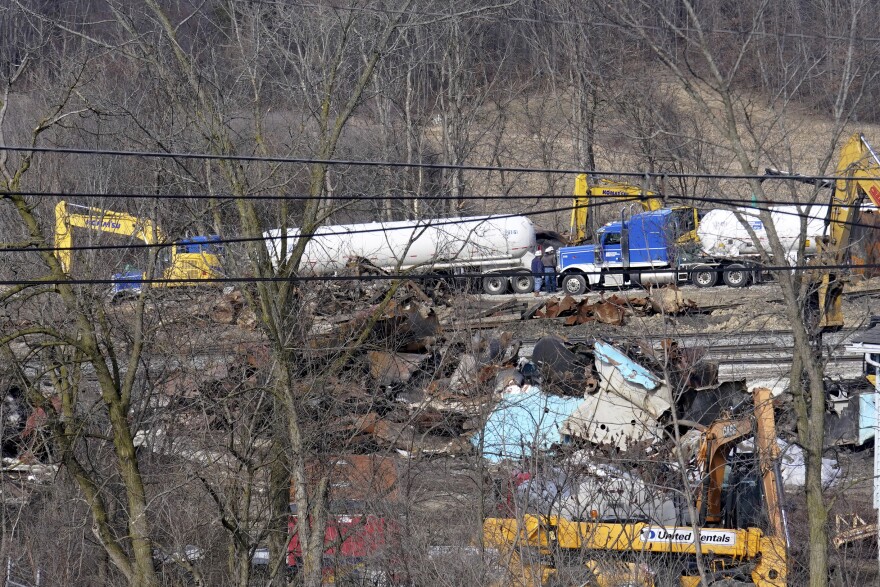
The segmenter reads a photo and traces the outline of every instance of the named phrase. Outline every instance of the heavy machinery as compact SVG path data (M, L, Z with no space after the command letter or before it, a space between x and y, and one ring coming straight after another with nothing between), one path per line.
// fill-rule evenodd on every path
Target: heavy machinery
M484 545L498 549L515 585L571 585L601 587L658 587L675 584L685 587L699 586L701 579L697 556L701 555L703 575L709 585L732 587L756 586L781 587L787 584L788 536L781 498L782 494L771 392L759 387L753 391L754 409L745 414L729 413L706 428L699 429L698 480L694 488L697 517L691 524L670 526L633 515L634 508L627 508L629 519L613 519L597 505L583 520L529 512L521 516L485 519L483 529ZM738 453L734 448L750 436L755 439L751 453Z
M638 203L644 211L649 212L659 210L664 207L662 198L656 193L628 184L601 179L595 185L589 185L588 174L578 174L575 179L570 231L570 240L572 244L579 244L587 241L591 232L588 226L590 209L595 198L619 198L626 202ZM696 229L699 223L699 216L693 207L675 207L676 215L682 223L682 228L679 232L678 238L679 242L688 242L696 240Z
M69 272L72 265L73 228L79 228L110 233L134 238L148 245L167 243L168 239L157 225L149 219L140 218L121 212L100 209L68 203L62 200L57 203L55 209L55 229L54 242L56 254L65 272ZM153 284L157 286L187 286L198 285L200 280L212 279L220 276L220 248L218 236L197 236L170 243L164 251L171 251L160 257L161 271L160 278L171 282ZM144 279L143 270L114 275L112 294L116 295L126 291L136 291L140 289Z
M558 270L563 291L571 295L578 295L593 287L625 287L635 285L654 285L686 283L692 281L700 287L715 286L720 272L726 284L732 287L744 287L754 278L742 258L719 258L690 253L680 243L689 229L681 217L690 214L692 220L696 221L696 212L692 209L666 209L634 214L631 218L607 224L598 231L595 244L560 248L559 253Z
M635 214L630 218L606 224L599 230L596 244L560 248L559 265L563 290L572 295L582 293L589 287L614 287L692 282L699 287L712 287L721 282L731 287L744 287L763 278L761 251L769 249L766 229L754 210L742 209L737 212L749 225L760 241L757 246L734 212L727 210L712 210L703 215L696 231L698 239L690 244L690 226L696 225L696 215L691 208L667 209ZM807 210L807 233L802 235L799 212L795 206L776 206L771 211L772 221L788 259L803 244L808 254L815 254L825 231L824 219L827 214L827 207L813 207ZM694 223L684 223L682 217L689 217Z
M829 270L821 270L818 292L819 328L823 330L840 329L845 324L842 309L842 298L844 283L841 267L846 263L851 241L853 223L858 219L860 205L867 196L875 206L880 207L880 159L862 134L855 134L844 144L836 172L837 176L847 178L837 180L834 185L829 215L829 233L827 238L819 243L819 255L817 259L820 264L833 267Z
M746 220L760 241L756 244L735 213L728 210L711 210L700 218L693 214L693 225L684 224L679 218L686 209L660 209L636 215L605 226L598 232L597 244L562 248L559 252L559 271L564 292L575 295L582 293L589 287L691 282L700 287L711 287L722 281L730 287L742 287L762 279L761 252L770 250L767 234L762 221L755 210L741 209L738 214ZM815 282L818 330L838 330L843 324L841 305L844 274L841 268L846 264L852 239L852 225L858 221L860 204L866 197L880 207L880 159L861 134L855 134L843 147L837 169L838 181L831 182L768 169L766 179L782 177L833 189L829 206L812 206L804 210L795 206L775 206L770 210L773 223L787 257L793 259L801 245L817 270L811 272L811 280ZM689 226L695 226L701 251L683 254L680 245L688 239L686 234ZM801 234L800 216L806 214L806 234Z
M867 198L880 208L880 158L862 134L858 133L851 136L843 146L836 170L837 181L806 177L769 168L765 171L767 178L786 178L821 187L830 187L832 191L826 220L827 234L816 243L817 253L813 260L813 265L831 267L830 269L819 269L813 273L813 279L816 283L819 324L819 330L833 330L841 328L844 323L841 304L844 284L846 280L842 269L848 260L854 225L858 222L861 204Z

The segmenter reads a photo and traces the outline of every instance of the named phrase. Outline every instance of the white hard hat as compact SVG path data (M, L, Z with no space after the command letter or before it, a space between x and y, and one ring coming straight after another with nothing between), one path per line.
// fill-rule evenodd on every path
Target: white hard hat
M553 246L548 246L545 250L545 252L549 253L554 251L555 250Z

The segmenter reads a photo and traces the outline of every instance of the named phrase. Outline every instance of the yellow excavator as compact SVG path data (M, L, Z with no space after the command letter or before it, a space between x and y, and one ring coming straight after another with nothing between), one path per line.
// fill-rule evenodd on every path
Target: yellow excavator
M660 210L664 205L662 197L656 193L629 184L602 179L591 186L587 174L578 174L575 179L570 229L569 233L571 244L579 244L588 240L589 231L588 223L590 210L595 198L618 198L626 202L638 203L645 212ZM671 209L676 213L678 227L676 241L680 243L696 242L699 219L699 212L694 207L675 207Z
M782 177L821 187L832 187L827 224L829 233L817 243L818 254L813 260L812 265L831 267L830 269L818 269L812 274L818 293L818 330L829 331L840 329L844 324L842 309L842 295L846 277L842 267L846 265L852 240L852 227L858 220L861 203L867 198L880 208L880 159L862 134L858 133L851 136L843 146L836 170L836 176L840 178L835 181L806 177L769 168L765 172L767 178Z
M152 220L140 218L121 212L100 209L68 203L62 200L55 205L55 230L54 239L55 253L65 272L70 272L72 263L73 228L80 228L132 237L148 245L160 244L169 242L160 228ZM195 236L169 244L170 254L163 256L161 279L174 281L166 283L156 283L155 286L187 286L198 285L201 280L220 277L219 236ZM140 290L143 279L143 271L114 275L113 295Z
M818 290L820 326L822 330L840 329L844 324L842 308L842 296L845 280L840 267L846 263L852 234L852 225L858 219L860 203L867 197L880 208L880 159L862 134L855 134L844 144L836 172L837 176L847 178L836 180L829 213L829 235L825 241L820 241L818 261L834 268L822 272Z
M692 525L668 526L649 520L608 521L601 511L589 512L594 521L577 521L558 516L527 514L515 517L485 519L483 529L484 544L497 550L507 569L506 584L524 587L542 585L597 587L662 587L673 584L668 575L658 578L658 571L675 573L675 581L682 587L695 587L701 584L701 575L709 585L731 587L782 587L787 585L788 535L782 499L782 489L771 392L763 387L752 392L754 409L746 415L726 414L706 428L698 427L700 439L697 461L700 482L696 486L695 510L699 519ZM750 436L754 438L753 450L745 460L729 460L731 449ZM737 525L737 520L754 521L759 519L764 527L751 524ZM697 562L698 552L702 562L702 572Z

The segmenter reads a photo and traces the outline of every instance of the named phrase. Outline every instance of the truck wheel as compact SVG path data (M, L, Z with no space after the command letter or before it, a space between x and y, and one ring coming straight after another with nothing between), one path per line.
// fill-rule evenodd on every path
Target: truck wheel
M562 288L565 293L571 295L580 295L586 292L587 288L587 283L585 277L579 274L569 274L563 277Z
M723 273L723 279L726 285L733 288L745 287L749 282L749 278L750 274L742 264L731 264L726 267Z
M494 295L498 295L506 293L508 284L507 277L495 275L490 275L483 278L482 283L483 291L487 294Z
M698 265L690 273L692 283L698 287L703 288L713 287L718 283L718 274L714 267L707 265Z
M523 294L532 293L534 286L534 279L531 275L525 274L519 274L521 275L516 275L511 278L511 286L514 293Z

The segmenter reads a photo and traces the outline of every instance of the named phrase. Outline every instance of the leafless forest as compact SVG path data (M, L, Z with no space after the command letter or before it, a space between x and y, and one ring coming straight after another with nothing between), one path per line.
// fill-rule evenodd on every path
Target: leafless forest
M334 515L368 515L394 526L392 539L361 584L456 585L523 584L481 546L483 519L497 514L513 469L550 467L534 453L498 462L476 438L499 395L495 376L517 363L518 339L570 334L559 320L506 328L492 317L513 311L460 290L400 279L300 279L307 238L289 239L287 260L272 264L262 233L297 226L306 236L322 225L503 213L525 214L548 231L567 232L575 172L641 173L624 179L700 208L746 205L753 201L825 202L827 192L801 183L748 180L770 167L812 175L833 175L841 144L856 131L880 143L880 39L873 0L459 0L340 1L313 0L6 0L0 3L0 376L4 467L0 477L0 570L24 585L318 585L327 579L324 539ZM871 516L869 471L854 472L830 490L823 487L825 372L805 315L811 285L802 250L797 271L776 271L776 281L747 296L752 317L717 334L767 330L768 314L792 333L792 374L777 416L805 455L806 480L794 494L789 585L867 585L876 579L876 544L840 550L833 545L835 511ZM202 287L149 287L121 301L108 299L110 276L136 266L157 279L170 247L153 247L130 235L76 229L69 269L58 260L55 207L61 201L153 220L170 242L195 235L220 235L224 282ZM628 328L578 331L585 336L625 336L633 346L650 335L675 338L683 321L665 320L668 307L641 310L624 307ZM604 464L638 461L641 478L678 488L687 482L681 450L675 467L661 466L649 445L644 454L603 451ZM298 571L288 569L290 508L298 512ZM848 327L864 326L873 298L847 303ZM340 480L338 463L348 458L362 475ZM614 218L620 207L603 206L594 211L600 223ZM718 581L701 565L701 585L741 585Z

